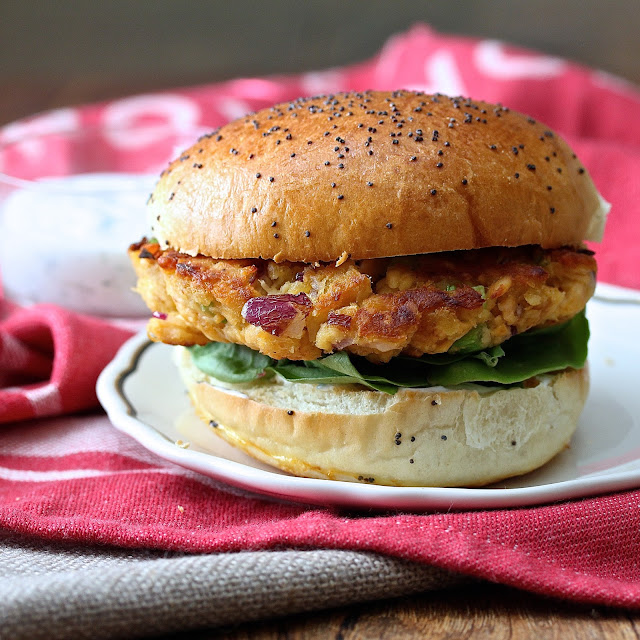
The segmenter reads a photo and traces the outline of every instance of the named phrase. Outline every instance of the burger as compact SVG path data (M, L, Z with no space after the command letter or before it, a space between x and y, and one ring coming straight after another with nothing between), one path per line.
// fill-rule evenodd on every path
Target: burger
M595 290L596 261L583 241L601 239L607 208L584 167L566 143L543 124L503 106L464 98L407 91L379 92L366 91L298 99L247 115L202 137L164 170L148 202L151 235L128 250L138 277L137 290L153 313L148 325L149 339L176 346L175 359L202 426L259 459L295 475L399 486L478 486L539 468L569 444L588 393L586 303Z

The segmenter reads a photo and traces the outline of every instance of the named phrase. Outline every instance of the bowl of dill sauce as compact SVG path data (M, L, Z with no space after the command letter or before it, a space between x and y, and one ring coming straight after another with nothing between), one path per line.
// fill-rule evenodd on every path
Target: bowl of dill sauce
M128 132L115 132L94 128L50 133L0 144L0 274L5 297L20 305L51 303L79 312L108 317L132 317L148 315L148 311L138 295L133 292L135 276L127 255L127 247L131 242L148 234L145 205L159 173L180 150L190 145L201 132L190 130L177 130L167 125L146 125L143 136L138 129L132 139L145 142L116 149L107 143L108 138L126 139Z

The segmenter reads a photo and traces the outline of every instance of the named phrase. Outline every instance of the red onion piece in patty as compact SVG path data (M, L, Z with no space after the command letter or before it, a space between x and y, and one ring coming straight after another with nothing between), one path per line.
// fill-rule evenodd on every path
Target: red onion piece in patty
M301 316L306 317L310 312L312 303L306 294L302 293L296 295L288 294L274 295L252 298L245 303L242 312L243 318L251 324L258 326L272 334L278 336L285 332L294 320Z
M345 314L341 314L331 311L328 316L327 323L328 325L341 326L349 330L352 322L352 317Z

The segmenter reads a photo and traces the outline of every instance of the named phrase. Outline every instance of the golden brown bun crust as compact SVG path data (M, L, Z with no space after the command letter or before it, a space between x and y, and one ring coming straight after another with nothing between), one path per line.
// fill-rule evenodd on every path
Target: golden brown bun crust
M355 259L485 247L537 244L547 247L575 245L600 234L600 200L592 181L566 143L540 123L502 107L478 101L403 91L351 93L297 100L266 109L230 123L184 152L163 174L148 204L153 235L165 246L194 255L198 253L218 258L260 258L307 262L335 260L348 253Z
M195 408L202 420L217 422L216 434L258 459L296 475L400 486L478 486L525 473L541 466L566 447L575 429L588 392L588 370L569 370L546 378L536 387L507 389L481 394L471 390L437 391L402 389L393 397L379 392L330 385L284 384L251 385L242 396L208 384L207 377L194 366L186 349L177 348L177 362Z

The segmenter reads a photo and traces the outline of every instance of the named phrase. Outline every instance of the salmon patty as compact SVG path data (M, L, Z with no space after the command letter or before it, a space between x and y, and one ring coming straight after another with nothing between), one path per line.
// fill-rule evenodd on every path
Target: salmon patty
M309 264L256 259L221 260L199 255L194 257L143 240L128 249L138 276L137 290L154 313L147 330L152 340L177 345L205 344L210 341L229 342L245 345L276 359L311 360L341 349L382 363L401 353L412 356L489 348L529 329L564 322L583 309L595 290L596 263L590 250L565 248L544 250L537 246L479 249L390 258Z

